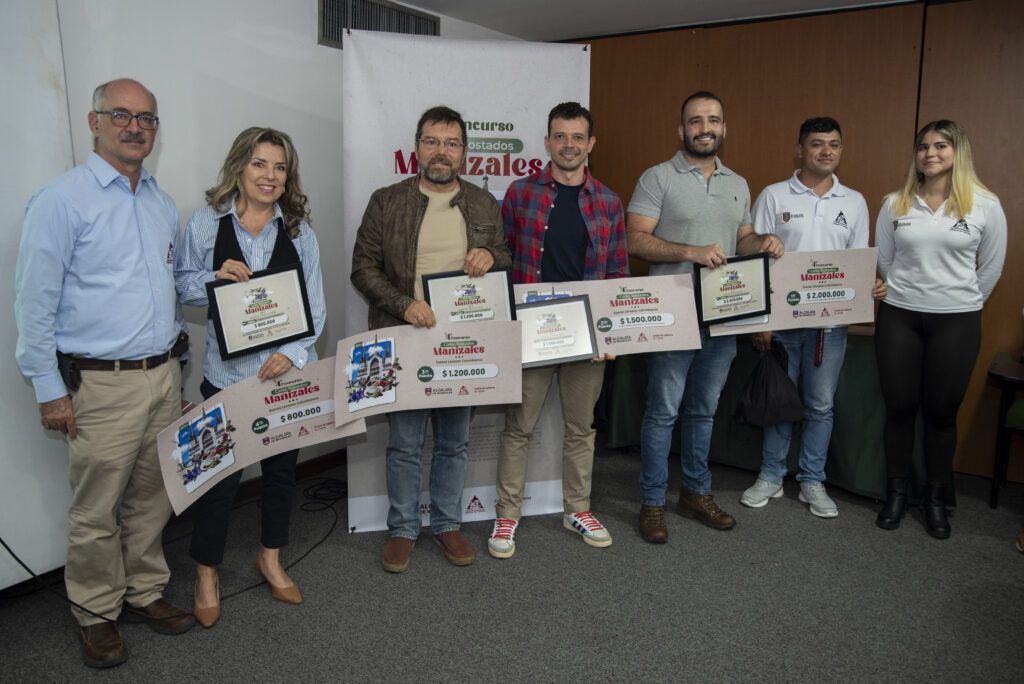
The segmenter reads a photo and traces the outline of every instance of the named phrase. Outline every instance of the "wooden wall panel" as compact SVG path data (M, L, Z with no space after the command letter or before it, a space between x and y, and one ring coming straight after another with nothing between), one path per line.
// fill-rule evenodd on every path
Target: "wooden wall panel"
M974 0L928 7L919 126L938 118L952 118L967 128L972 144L976 169L983 182L999 196L1008 220L1008 254L1002 277L984 310L982 345L971 383L958 419L959 443L955 466L958 471L987 475L991 473L999 392L986 382L988 365L997 350L1019 354L1024 344L1024 271L1024 220L1024 182L1021 171L1024 154L1024 139L1019 130L1024 117L1024 90L1021 86L1024 63L1024 4L1016 0ZM1011 479L1024 482L1024 440L1017 439L1011 458Z

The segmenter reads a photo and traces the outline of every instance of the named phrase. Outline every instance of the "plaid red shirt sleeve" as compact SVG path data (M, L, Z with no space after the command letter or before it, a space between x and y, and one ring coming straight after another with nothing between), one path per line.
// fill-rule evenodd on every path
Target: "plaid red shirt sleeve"
M507 189L502 207L502 218L513 260L513 279L515 283L535 283L541 281L541 262L545 228L556 194L549 164L542 172L516 181ZM584 261L584 276L586 280L625 277L630 275L625 232L624 211L618 196L591 176L587 170L586 180L580 194L580 210L591 238Z

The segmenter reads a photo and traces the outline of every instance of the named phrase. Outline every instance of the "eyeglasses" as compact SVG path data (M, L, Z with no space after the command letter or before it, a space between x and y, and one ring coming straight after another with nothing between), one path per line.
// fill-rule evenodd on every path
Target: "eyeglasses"
M450 152L457 152L464 146L462 142L456 139L449 139L444 141L440 141L431 137L424 137L419 139L419 143L423 145L427 150L432 151L442 145Z
M124 128L129 126L132 119L136 120L140 128L146 130L152 130L158 127L159 123L159 118L151 114L132 114L123 110L111 110L107 111L95 111L96 114L109 116L113 125Z

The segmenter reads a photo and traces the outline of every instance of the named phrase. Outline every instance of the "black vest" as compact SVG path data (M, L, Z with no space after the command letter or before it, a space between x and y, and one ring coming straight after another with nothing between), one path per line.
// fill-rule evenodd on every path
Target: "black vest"
M212 267L217 270L226 260L231 259L245 263L251 268L244 256L242 250L235 234L232 216L229 212L220 218L213 252ZM300 258L292 240L287 238L282 218L276 218L278 233L270 259L266 267L267 269L301 265ZM208 311L208 318L212 318L215 311L215 305L212 299Z

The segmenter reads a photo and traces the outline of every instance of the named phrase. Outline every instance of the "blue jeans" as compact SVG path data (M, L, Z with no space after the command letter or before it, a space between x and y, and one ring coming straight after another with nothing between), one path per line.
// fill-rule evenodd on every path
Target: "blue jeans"
M647 356L648 377L645 414L642 421L641 440L642 467L640 481L642 505L665 506L668 477L668 460L674 427L682 401L680 452L683 474L683 488L702 496L711 493L711 476L708 466L708 457L717 406L736 352L735 336L710 337L705 329L701 329L702 349L652 353Z
M399 411L388 414L390 431L386 457L387 488L390 506L387 518L389 536L416 539L421 528L420 501L422 482L422 448L426 433L428 416L431 420L434 445L430 471L430 523L433 534L438 534L459 529L462 518L461 502L468 460L468 449L471 407L454 407L444 409Z
M825 482L825 467L833 425L833 401L845 355L847 336L846 326L825 330L821 366L814 365L819 329L813 329L775 332L775 336L780 340L788 354L788 375L801 389L805 412L801 436L798 481ZM787 458L792 438L793 424L785 423L764 428L763 455L759 478L774 484L781 484L787 472Z

